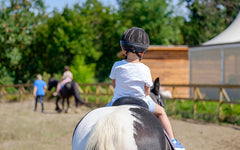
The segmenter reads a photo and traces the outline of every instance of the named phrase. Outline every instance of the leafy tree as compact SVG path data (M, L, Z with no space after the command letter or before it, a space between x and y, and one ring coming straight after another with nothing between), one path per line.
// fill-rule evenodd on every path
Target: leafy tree
M95 65L94 63L87 65L85 64L85 60L84 56L81 56L79 55L75 57L72 63L71 68L70 68L74 76L74 77L73 81L74 80L79 83L95 83L96 81L95 76L94 72L95 74Z
M188 8L190 11L190 21L186 20L184 24L184 26L182 26L182 31L184 39L185 44L190 45L198 45L202 43L207 41L216 36L224 30L233 20L237 14L237 13L240 9L240 4L238 0L227 1L221 0L201 1L203 0L185 0L188 1Z
M94 44L93 46L97 49L97 51L101 52L101 56L100 57L96 62L96 77L100 83L101 82L107 80L112 66L114 62L118 59L117 54L120 50L119 41L121 37L122 32L124 31L124 27L120 24L120 19L118 14L113 9L112 11L110 7L104 7L99 1L95 0L88 0L85 4L81 9L81 14L89 17L90 23L95 35Z
M80 8L77 4L73 10L69 9L66 7L62 13L54 12L52 17L49 18L44 22L40 25L37 31L37 35L34 46L35 52L35 56L36 60L40 60L38 63L39 69L47 72L52 74L56 73L62 73L64 65L70 65L74 69L81 67L86 68L90 67L91 68L101 54L94 45L94 42L96 38L91 22L91 16L83 15ZM74 79L84 82L84 81L79 79L84 79L83 75L86 75L86 73L73 71ZM92 76L96 73L91 69L89 70L93 71ZM94 78L89 75L88 76L90 78ZM83 59L84 61L78 59ZM89 80L85 82L91 81Z
M41 20L44 13L44 6L42 0L10 0L9 6L4 5L4 2L0 11L0 51L1 49L0 58L0 78L9 76L9 78L13 78L15 83L21 82L25 82L29 79L29 75L31 71L32 66L29 66L29 62L31 62L31 51L30 46L35 35L35 31L36 27ZM37 11L37 14L33 13Z
M119 13L122 19L122 25L123 25L128 28L134 26L140 27L144 29L149 35L151 44L154 45L167 45L180 44L182 41L180 26L183 22L183 18L181 17L175 17L172 10L168 8L169 4L167 1L144 0L140 1L136 0L117 0L120 6Z

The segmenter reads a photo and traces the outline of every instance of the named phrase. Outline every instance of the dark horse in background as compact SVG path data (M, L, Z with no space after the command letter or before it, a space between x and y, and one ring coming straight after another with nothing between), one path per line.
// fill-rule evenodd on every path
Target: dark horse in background
M114 102L112 107L104 107L96 109L92 111L87 114L80 120L75 129L73 134L72 141L72 150L134 150L145 150L149 149L154 150L174 150L174 149L160 122L154 114L148 110L147 104L143 101L133 97L124 97L120 98ZM155 102L161 105L160 92L160 84L158 78L151 91L153 95L158 101Z
M75 104L77 108L79 104L80 105L85 104L85 102L81 97L78 88L79 86L77 82L73 81L72 82L68 82L62 87L57 96L56 102L56 106L55 110L59 112L60 112L65 109L64 108L65 99L67 99L67 107L65 111L66 113L68 112L69 104L70 104L69 99L72 96L74 96L75 100ZM54 86L56 89L58 82L59 81L52 78L50 78L48 82L48 88L49 92ZM61 97L62 99L62 108L61 110L58 104L58 103Z

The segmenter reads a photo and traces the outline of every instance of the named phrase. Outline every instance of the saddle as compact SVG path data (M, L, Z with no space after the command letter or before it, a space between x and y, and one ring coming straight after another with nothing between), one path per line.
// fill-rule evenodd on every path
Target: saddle
M134 105L139 106L144 108L149 109L148 106L144 100L134 97L123 97L119 98L116 100L115 101L112 105L113 106L128 105Z

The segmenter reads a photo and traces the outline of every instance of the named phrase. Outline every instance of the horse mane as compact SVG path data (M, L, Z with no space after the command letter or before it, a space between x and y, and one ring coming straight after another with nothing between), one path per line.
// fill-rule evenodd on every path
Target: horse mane
M127 150L125 149L133 150L137 150L137 147L133 137L134 135L133 123L134 119L129 110L126 111L127 106L118 106L117 110L107 115L100 119L99 120L97 124L95 125L88 138L85 149L87 150L91 150L95 149L100 150L117 150L122 149Z
M154 86L152 90L150 91L156 95L160 94L159 93L160 88L159 90L160 86L159 78L155 78L157 79L154 81Z

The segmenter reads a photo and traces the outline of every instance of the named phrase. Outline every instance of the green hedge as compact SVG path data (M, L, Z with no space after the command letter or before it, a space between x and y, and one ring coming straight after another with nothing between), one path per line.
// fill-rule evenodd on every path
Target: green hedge
M197 112L195 117L194 119L193 111L193 106L194 102L192 101L187 100L175 101L175 102L167 100L165 109L168 115L179 119L185 118L186 119L193 119L201 120L209 122L220 123L228 123L238 125L240 125L240 105L234 104L222 104L222 117L218 119L218 114L219 104L215 102L202 102L198 101L197 104Z

